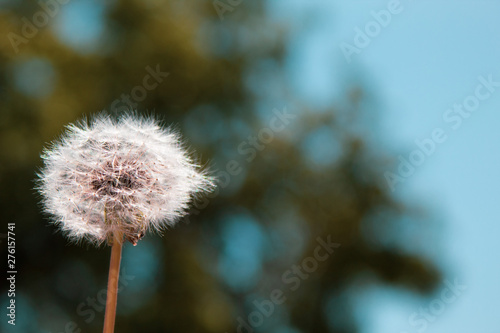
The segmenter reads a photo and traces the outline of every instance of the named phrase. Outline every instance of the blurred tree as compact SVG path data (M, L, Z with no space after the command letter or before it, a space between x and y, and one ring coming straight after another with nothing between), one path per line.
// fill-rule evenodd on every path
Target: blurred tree
M125 248L116 331L121 332L293 332L356 332L356 322L349 299L349 290L378 281L422 291L432 290L440 276L434 265L403 246L408 240L399 232L410 213L379 181L385 157L371 149L369 138L355 131L365 100L359 88L345 94L348 107L312 112L287 93L282 61L286 52L286 29L266 19L262 2L153 0L91 1L49 1L40 3L28 1L4 1L1 15L0 68L0 180L3 221L17 223L17 242L19 327L25 332L100 331L104 314L100 301L107 276L108 250L69 246L40 213L33 181L43 144L56 138L66 124L101 110L119 114L132 107L142 113L156 113L168 123L178 124L187 138L219 177L220 187L210 198L198 202L189 218L161 238L149 236L135 248ZM341 244L326 261L303 260L315 254L317 238ZM281 305L273 305L272 316L268 301L276 288L283 292Z

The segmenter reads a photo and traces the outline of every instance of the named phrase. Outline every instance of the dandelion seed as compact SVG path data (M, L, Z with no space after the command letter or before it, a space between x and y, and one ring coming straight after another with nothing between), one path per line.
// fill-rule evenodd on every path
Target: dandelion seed
M120 231L125 238L136 244L139 234L141 238L148 230L160 230L166 226L172 225L184 214L192 197L213 187L212 181L193 161L182 147L178 135L159 126L154 118L140 118L129 114L115 121L106 115L100 115L89 124L82 122L68 126L67 132L42 155L45 165L40 174L39 190L43 197L45 210L54 217L54 222L73 240L78 241L86 239L98 245L105 241L116 231Z

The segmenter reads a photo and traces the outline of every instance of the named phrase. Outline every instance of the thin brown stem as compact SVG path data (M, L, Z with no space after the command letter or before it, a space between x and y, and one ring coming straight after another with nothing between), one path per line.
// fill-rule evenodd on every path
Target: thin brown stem
M103 333L113 333L114 329L116 310L118 287L118 283L122 248L123 240L123 236L116 232L113 236L113 242L111 254L108 282L106 305L104 325Z

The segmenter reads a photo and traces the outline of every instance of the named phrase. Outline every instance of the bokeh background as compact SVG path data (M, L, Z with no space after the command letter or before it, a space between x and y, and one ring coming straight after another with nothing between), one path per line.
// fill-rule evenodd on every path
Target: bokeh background
M0 0L0 203L2 214L1 262L5 262L7 223L16 222L17 308L16 327L9 325L2 311L1 332L101 332L104 312L99 300L106 285L110 249L71 245L47 220L33 186L42 148L60 135L66 124L104 110L118 116L129 108L155 115L182 132L187 143L220 180L218 190L193 206L190 216L162 236L148 235L135 247L124 247L116 332L256 332L287 333L312 332L498 332L498 309L500 305L499 224L500 154L498 150L500 94L494 84L487 98L454 129L443 117L449 109L475 93L481 77L500 81L499 3L495 1L426 1L170 0L46 0L36 1ZM386 178L388 171L397 176L401 161L419 148L414 141L428 139L440 127L448 137L408 175L391 187ZM319 237L341 245L306 276L289 272L313 255ZM257 322L251 317L276 289L282 290L287 300ZM442 294L455 282L467 287L451 302L443 303ZM292 115L282 130L268 133L277 112ZM356 37L363 47L346 57L345 44L356 46ZM366 28L373 29L364 44L355 36ZM3 281L0 302L4 312L8 301ZM146 76L159 71L154 89ZM395 11L390 17L379 18L391 8ZM289 283L293 275L301 284Z

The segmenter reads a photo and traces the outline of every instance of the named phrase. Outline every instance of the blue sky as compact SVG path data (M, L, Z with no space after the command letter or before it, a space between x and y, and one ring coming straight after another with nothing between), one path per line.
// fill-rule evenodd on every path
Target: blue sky
M348 63L339 47L342 41L354 45L355 27L362 29L373 19L371 12L386 9L390 1L269 1L269 14L275 19L292 26L291 50L289 72L295 94L310 103L321 107L339 100L346 73L361 71L376 88L383 112L380 116L380 140L396 161L400 154L405 157L416 148L414 141L429 138L434 128L442 128L448 136L405 183L397 185L395 195L428 208L437 225L435 232L440 234L430 241L425 251L443 266L445 279L452 281L456 278L468 288L422 331L429 332L493 332L498 323L497 310L500 306L500 265L491 260L500 252L499 233L500 199L500 152L497 145L500 140L500 90L493 92L455 131L443 119L443 114L456 103L462 103L467 96L472 95L479 82L478 77L492 75L494 81L500 82L500 42L498 44L500 1L400 1L401 9L370 43ZM357 304L357 313L362 322L364 333L417 332L416 327L409 324L409 316L423 306L427 306L438 294L425 300L405 292L386 288L365 291L363 301Z

